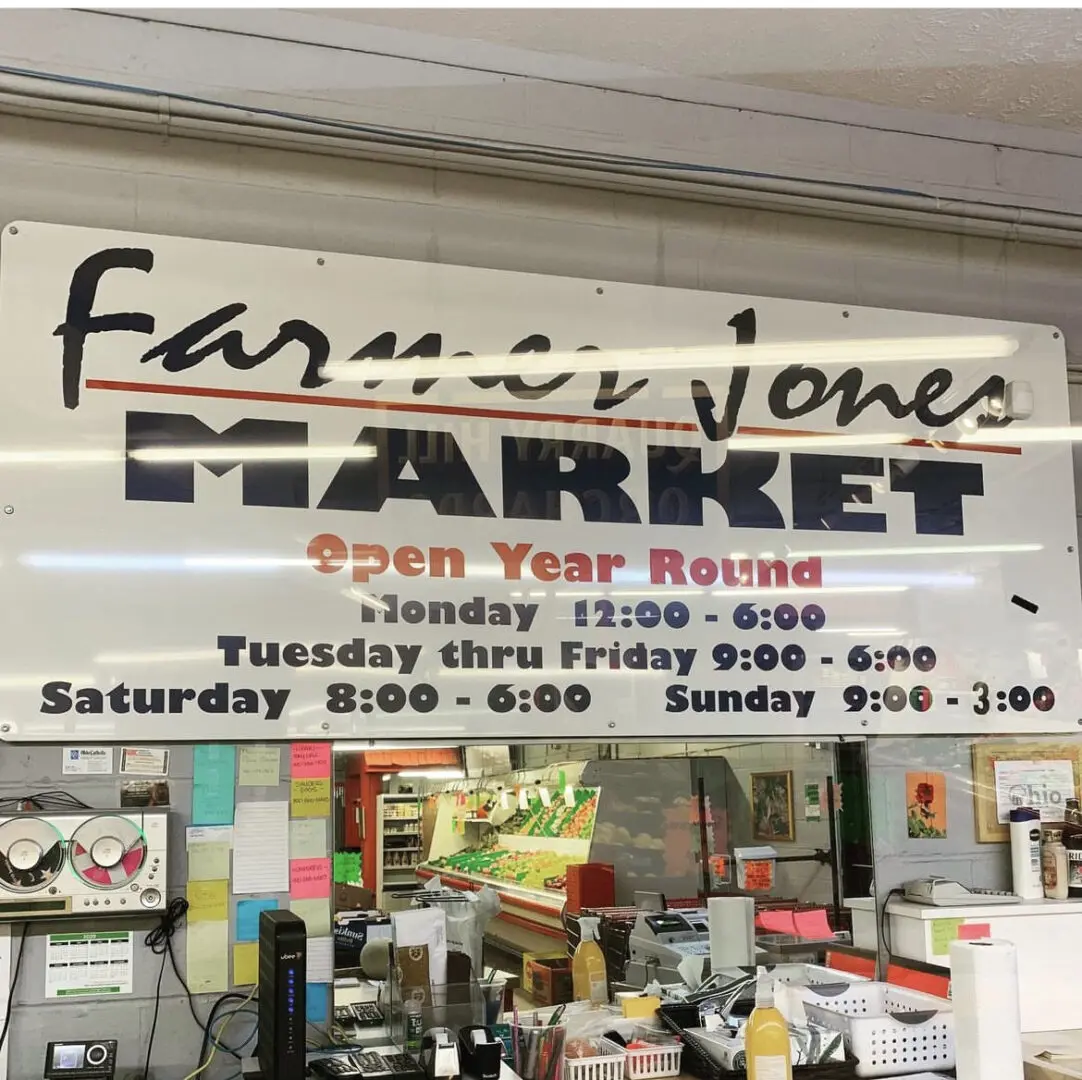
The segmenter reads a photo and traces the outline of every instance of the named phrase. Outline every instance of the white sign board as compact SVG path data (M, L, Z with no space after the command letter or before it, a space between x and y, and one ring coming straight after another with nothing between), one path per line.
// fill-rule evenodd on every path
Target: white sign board
M1010 824L1010 810L1020 807L1029 807L1040 811L1041 819L1047 821L1063 821L1067 800L1076 797L1073 762L1069 760L995 760L994 765L995 790L998 822L1003 825Z
M20 223L5 229L0 254L3 393L0 397L0 563L7 613L0 642L0 737L19 740L126 741L348 737L489 740L1077 730L1079 691L1080 601L1063 339L1046 327Z

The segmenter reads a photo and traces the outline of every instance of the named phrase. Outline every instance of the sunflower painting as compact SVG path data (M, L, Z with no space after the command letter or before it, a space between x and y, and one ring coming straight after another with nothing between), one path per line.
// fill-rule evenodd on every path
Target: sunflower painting
M946 783L944 774L936 772L911 772L906 774L906 801L908 837L915 839L945 839L947 835Z
M750 778L751 786L752 831L754 839L770 841L790 841L795 840L792 783L792 773L788 771L753 773Z

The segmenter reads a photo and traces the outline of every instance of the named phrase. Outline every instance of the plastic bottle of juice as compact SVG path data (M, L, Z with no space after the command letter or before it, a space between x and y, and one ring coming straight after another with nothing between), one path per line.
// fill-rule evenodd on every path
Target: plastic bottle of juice
M607 1004L609 999L605 958L597 940L599 922L599 918L583 917L579 920L581 938L572 960L572 975L574 996L575 1000L589 1001L594 1004Z
M745 1030L745 1045L747 1080L792 1080L791 1050L788 1025L774 1003L773 979L760 967L757 978L755 1006L747 1022Z

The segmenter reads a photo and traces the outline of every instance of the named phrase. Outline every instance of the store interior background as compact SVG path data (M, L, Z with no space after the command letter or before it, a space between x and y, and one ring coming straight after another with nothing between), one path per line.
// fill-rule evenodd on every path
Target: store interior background
M362 853L362 879L376 906L387 911L409 906L414 892L437 874L446 885L488 885L501 894L502 911L486 930L485 964L515 978L523 971L523 954L566 950L562 888L527 887L442 862L438 857L511 845L541 860L542 875L562 875L565 860L613 864L616 907L634 907L637 892L659 892L672 901L694 900L704 893L737 893L732 850L770 843L780 858L770 896L829 911L833 922L834 876L837 871L840 925L850 928L845 895L870 897L872 880L863 743L731 740L721 743L528 744L512 746L367 748L360 744L335 744L336 849ZM543 797L560 809L566 788L596 793L596 815L582 844L543 837L506 838L475 809L484 803L498 823L524 806L530 815L544 814ZM773 773L789 777L792 795L792 840L764 840L753 835L751 776ZM804 785L813 784L820 803L807 811ZM832 830L827 802L829 785L839 805ZM420 819L415 827L388 815L416 811ZM705 830L699 830L699 778L706 810ZM417 843L415 855L387 856L387 851ZM727 859L719 879L709 857L716 853ZM519 991L523 1005L532 1004L527 993Z
M529 744L512 747L439 747L430 752L415 744L365 746L382 762L374 775L381 791L410 787L421 800L447 789L531 784L583 769L619 766L642 772L636 795L651 799L661 780L686 787L675 830L689 836L680 864L682 890L695 883L694 850L698 832L691 817L693 763L729 782L712 800L711 814L724 823L727 847L763 843L750 835L748 786L752 773L792 773L794 839L769 841L781 856L804 856L831 845L825 804L821 821L807 821L802 796L805 784L841 780L836 861L841 868L841 925L849 927L852 901L871 897L869 838L876 868L874 911L880 913L890 891L913 878L938 874L980 887L1010 888L1009 845L977 841L974 794L988 795L974 780L971 737L872 738L847 742L770 739L701 743ZM60 932L57 923L37 922L28 927L22 973L14 997L8 1049L11 1075L29 1075L40 1065L40 1048L59 1024L73 1038L109 1035L120 1039L125 1059L142 1058L156 1011L155 1075L186 1077L199 1038L182 988L167 964L158 1008L155 1000L161 956L143 945L143 936L157 925L156 917L117 920L116 927L136 931L134 993L122 1000L58 1001L44 997L45 934ZM184 829L191 823L193 752L191 744L171 744L170 749L170 898L184 896L188 888ZM53 788L61 778L61 746L14 746L0 757L0 794L10 796ZM923 770L941 773L945 780L949 835L943 840L907 836L907 774ZM780 864L769 896L832 911L831 870L813 862ZM489 923L492 946L485 951L486 963L521 977L521 952L530 942L550 952L568 948L551 936L522 937L522 924ZM342 848L346 818L357 814L346 798L360 750L353 744L334 755L335 782L327 833L327 856ZM65 788L92 806L115 806L118 800L116 777L64 776ZM636 841L649 853L670 837L651 831L643 836L613 834L616 846L596 851L620 865L620 846L634 856ZM465 777L400 777L384 763L394 752L409 756L408 772L446 770L455 756ZM289 797L288 767L278 788L237 787L237 801ZM203 1075L213 1080L227 1080L237 1070L235 1061L216 1059ZM887 960L877 918L863 921L872 938L871 955ZM1082 736L1024 740L1082 749ZM181 924L172 946L184 971L187 930ZM324 1037L332 992L327 985L327 1017L309 1028L315 1042ZM355 957L335 970L336 980L356 978ZM97 927L75 918L61 924L64 933ZM238 939L234 903L229 904L229 947ZM349 896L327 899L328 924ZM410 870L395 875L394 891L417 880ZM217 995L195 993L196 1006L205 1013ZM603 788L599 801L601 826L610 818ZM430 753L437 764L418 767L415 756ZM289 744L282 744L282 761L288 761ZM332 995L350 996L346 985Z

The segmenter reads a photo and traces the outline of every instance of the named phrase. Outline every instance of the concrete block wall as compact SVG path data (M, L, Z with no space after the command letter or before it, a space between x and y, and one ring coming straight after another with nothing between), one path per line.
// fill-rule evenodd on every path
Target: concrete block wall
M1011 885L1009 846L1005 843L977 843L972 764L973 739L942 736L913 738L876 738L868 741L868 765L871 782L870 797L877 899L882 903L889 891L912 879L934 875L945 876L977 888L1009 889ZM906 828L905 772L926 770L943 773L946 779L948 828L946 839L910 839ZM1055 737L1055 743L1082 742L1082 735ZM995 742L1035 741L996 737Z
M145 934L159 924L158 916L85 921L76 918L29 924L8 1034L8 1076L13 1080L30 1080L42 1074L45 1043L58 1039L114 1038L118 1040L117 1079L142 1073L154 1015L155 993L162 960L144 944ZM123 998L91 997L75 1001L45 1000L45 934L104 930L134 931L134 993ZM116 808L119 804L119 776L63 776L61 746L8 746L0 750L0 800L60 787L93 807ZM203 1034L194 1021L182 987L166 959L150 1074L157 1080L180 1080L195 1068ZM187 880L185 830L191 820L193 760L192 745L169 746L170 821L168 863L168 899L185 895ZM289 798L289 747L284 745L281 752L283 782L277 787L236 787L237 802ZM222 1080L239 1071L240 1061L220 1051L201 1076L211 1080ZM254 1021L238 1015L227 1030L224 1041L237 1046L254 1030ZM183 923L171 941L181 974L186 972L185 927ZM195 1009L204 1022L218 993L194 995ZM229 894L230 947L236 939L236 898ZM13 970L22 925L13 926ZM288 896L278 896L281 907L288 907Z

